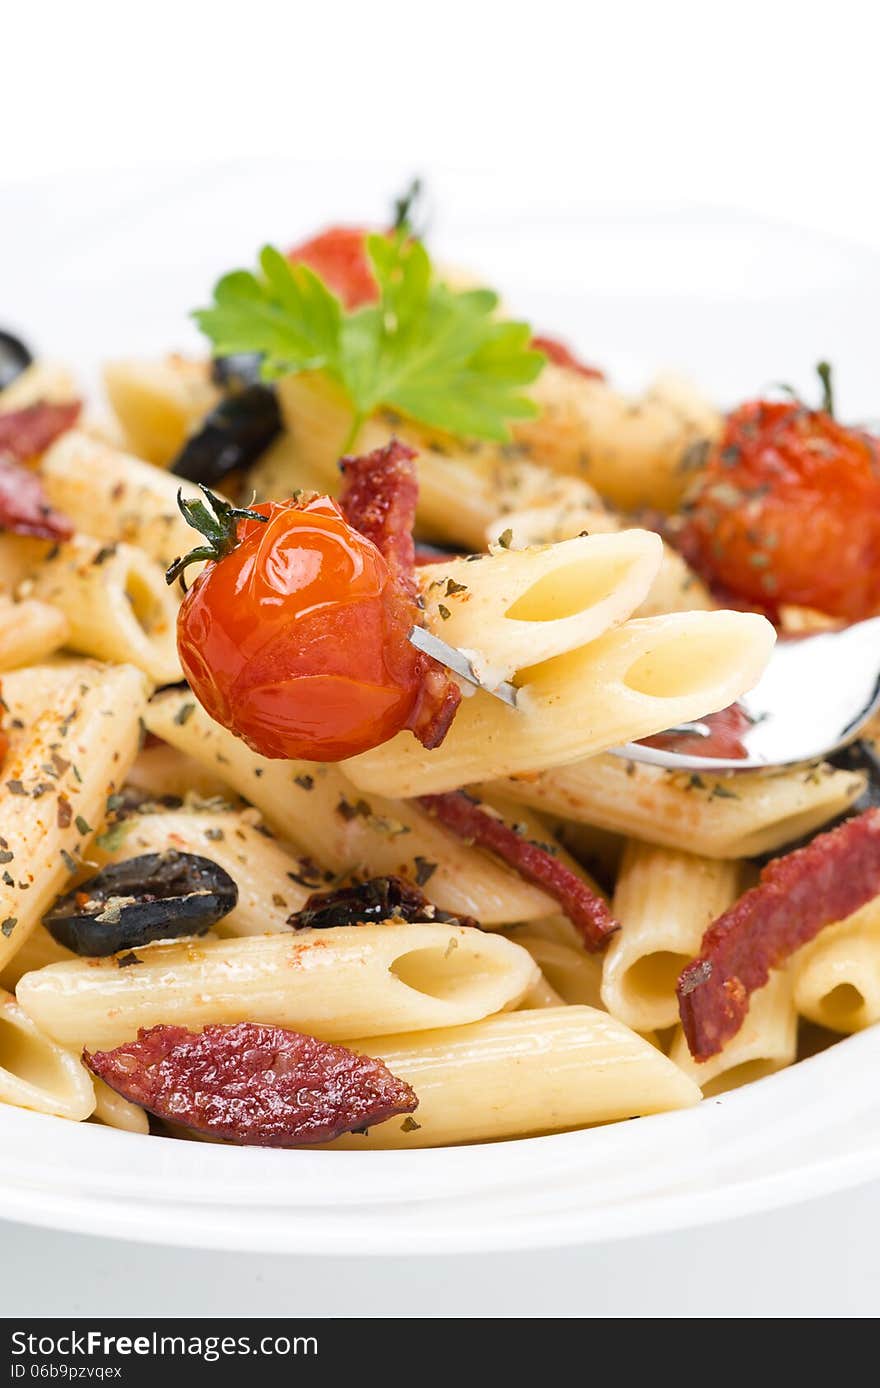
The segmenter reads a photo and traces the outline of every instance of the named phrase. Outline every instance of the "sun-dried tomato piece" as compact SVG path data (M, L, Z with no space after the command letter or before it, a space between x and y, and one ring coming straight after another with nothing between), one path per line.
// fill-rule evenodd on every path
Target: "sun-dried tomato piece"
M83 1053L84 1063L121 1096L162 1118L208 1136L243 1145L289 1147L329 1141L343 1133L384 1122L396 1115L413 1112L419 1101L410 1086L395 1077L382 1062L316 1038L277 1027L244 1022L232 1025L211 1025L198 1035L181 1026L161 1025L139 1031L137 1040L107 1052Z
M880 809L873 809L847 821L835 829L815 838L810 844L771 862L763 869L759 884L741 897L703 936L700 955L684 968L678 982L679 1010L691 1053L697 1060L705 1060L717 1053L738 1032L748 1012L750 995L767 983L771 969L781 967L799 948L814 938L823 927L846 918L880 893Z
M415 574L415 551L413 537L418 488L414 464L416 453L396 438L366 455L344 457L340 464L345 483L339 504L349 524L373 542L386 560L412 625L422 625ZM419 680L421 692L407 726L426 748L432 749L440 745L450 726L462 697L460 688L442 665L412 647L412 670Z
M0 453L5 453L21 462L26 462L45 451L54 440L76 423L81 409L81 403L77 401L58 403L42 401L16 411L0 412Z
M532 337L531 348L543 352L553 364L572 370L586 378L601 380L606 380L605 375L600 369L584 363L576 356L566 344L555 338L543 335Z
M287 922L296 929L347 926L397 919L409 922L453 922L461 926L478 927L478 922L472 918L443 911L433 905L417 886L397 876L391 875L327 891L318 891L309 896L303 907L289 916Z
M59 540L69 538L73 533L73 526L68 519L49 505L40 478L18 462L0 454L0 530L40 539Z
M495 815L489 813L474 799L462 791L420 797L418 802L460 838L492 852L517 871L523 879L540 887L556 900L564 913L581 933L586 947L594 951L601 950L609 938L619 927L602 898L595 893L545 846L526 838Z

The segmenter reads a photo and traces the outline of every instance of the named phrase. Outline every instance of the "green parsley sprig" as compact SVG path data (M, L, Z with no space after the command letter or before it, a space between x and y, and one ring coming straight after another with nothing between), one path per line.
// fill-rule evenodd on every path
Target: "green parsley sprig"
M529 325L496 317L498 297L487 289L456 291L438 280L425 247L402 228L387 235L368 235L365 243L379 289L379 302L348 312L310 267L292 264L276 249L267 245L260 254L258 272L236 271L223 277L215 287L213 306L193 314L217 356L256 352L263 354L262 373L265 380L312 371L323 372L341 386L352 407L351 444L365 419L380 407L388 407L424 425L453 434L503 442L509 438L509 420L534 417L538 409L521 389L537 379L546 357L532 349Z

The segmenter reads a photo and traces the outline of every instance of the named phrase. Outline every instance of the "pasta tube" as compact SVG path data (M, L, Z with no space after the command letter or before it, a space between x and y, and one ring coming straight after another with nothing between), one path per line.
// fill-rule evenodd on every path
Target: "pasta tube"
M501 935L445 924L385 923L237 939L154 943L136 951L138 966L121 968L116 958L63 962L24 976L16 988L19 1002L37 1024L63 1044L108 1049L135 1037L140 1027L176 1023L197 1029L211 1023L260 1022L288 1027L330 1040L380 1033L390 1025L404 1031L463 1024L516 1005L537 979L539 971L528 954Z
M92 1076L95 1100L94 1119L107 1126L142 1135L149 1134L149 1122L146 1112L138 1106L126 1100L97 1076Z
M79 392L75 378L69 368L65 364L39 359L32 363L11 383L0 392L0 413L20 410L44 401L55 403L66 403L77 398Z
M86 533L110 542L124 542L141 548L163 568L192 547L194 533L177 509L178 489L186 499L201 496L197 487L103 443L79 430L71 430L60 437L43 455L40 470L48 500Z
M722 415L687 381L670 373L660 376L639 399L629 399L603 380L589 379L549 363L529 391L542 410L537 419L517 421L513 428L514 437L548 468L582 477L615 505L628 511L647 506L672 511L680 502L691 477L690 460L701 445L721 435Z
M87 1119L95 1107L94 1089L89 1074L78 1059L42 1033L9 993L0 991L0 1102L76 1121Z
M580 948L535 934L530 930L517 930L511 935L515 942L527 950L541 970L544 978L565 1005L580 1005L603 1009L601 994L602 959Z
M420 567L418 576L428 626L444 640L471 655L478 670L490 670L495 681L512 677L517 671L574 651L622 623L645 597L655 577L663 551L660 539L648 531L632 530L616 535L575 538L540 548L498 551L476 563L463 559Z
M535 775L512 778L485 788L488 795L498 791L551 815L674 848L686 842L691 852L704 857L744 858L766 853L814 831L852 806L865 789L865 777L824 765L769 772L741 772L727 777L704 774L694 777L604 754Z
M0 970L15 954L76 870L95 829L103 821L107 797L118 789L137 750L140 718L147 702L144 676L131 666L81 667L83 678L72 686L62 687L60 701L41 712L7 758L0 790L0 861L4 864L0 878Z
M58 608L41 601L25 600L17 603L0 596L0 672L43 660L65 644L69 636L69 623L64 613Z
M823 930L816 938L797 953L792 964L795 1004L798 1012L817 1023L836 1032L853 1033L880 1021L880 898L876 898L846 919Z
M158 685L176 682L183 678L176 646L177 599L166 583L162 571L140 548L120 543L109 545L79 534L71 540L54 548L53 555L36 568L28 586L30 594L62 611L68 624L67 643L72 649L96 658L137 665Z
M546 893L528 884L507 867L453 835L416 805L379 796L360 797L337 765L265 760L208 717L188 693L169 691L154 698L145 714L148 729L222 775L231 786L260 809L270 827L320 865L340 874L359 872L372 876L398 874L420 883L431 901L445 911L472 916L485 925L528 920L553 913L556 904Z
M709 613L685 613L630 621L577 650L534 667L522 674L518 709L513 709L481 691L464 700L441 747L428 752L408 732L342 763L346 772L361 791L381 790L402 797L448 791L471 783L564 765L622 743L646 737L687 720L728 706L758 681L776 637L768 621L754 614L721 611Z
M174 355L161 360L116 360L106 364L103 373L104 386L112 408L122 427L131 451L151 463L164 467L171 464L189 435L219 400L220 392L212 382L208 362Z
M427 1147L533 1135L692 1106L700 1100L699 1088L657 1050L610 1015L585 1006L506 1013L468 1026L350 1041L352 1048L382 1058L394 1074L412 1085L420 1101L411 1122L393 1120L372 1128L366 1135L348 1134L331 1145L345 1149Z
M682 1029L677 1027L669 1052L670 1059L687 1075L702 1087L704 1097L710 1097L770 1075L794 1062L797 1049L797 1015L793 998L790 971L784 970L771 975L768 984L752 996L748 1013L740 1030L717 1055L704 1062L697 1062L691 1057Z
M681 970L697 953L705 930L738 896L741 872L736 862L698 857L688 853L630 840L625 849L611 909L623 928L611 939L602 964L602 999L608 1010L638 1031L674 1026L678 1020L676 985Z

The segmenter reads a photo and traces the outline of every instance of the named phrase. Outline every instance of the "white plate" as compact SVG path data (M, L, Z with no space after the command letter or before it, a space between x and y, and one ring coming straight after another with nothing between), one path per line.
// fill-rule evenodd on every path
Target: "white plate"
M880 1176L880 1114L870 1078L880 1071L880 1030L875 1028L783 1073L690 1111L557 1136L476 1147L407 1153L283 1153L149 1139L4 1108L0 1110L0 1216L57 1228L197 1247L343 1254L462 1251L559 1245L678 1228L801 1200ZM690 372L721 400L734 400L782 378L809 392L812 365L825 356L836 364L842 413L866 418L877 412L874 334L880 311L880 261L861 250L726 211L523 206L521 193L441 170L433 181L439 208L433 241L444 258L481 269L544 330L564 334L628 385L669 364ZM79 362L89 380L104 355L158 352L197 344L184 313L203 301L216 272L251 260L261 240L292 241L328 218L380 217L384 193L402 183L401 171L255 165L14 188L0 194L4 250L0 274L3 326L18 328L46 354Z

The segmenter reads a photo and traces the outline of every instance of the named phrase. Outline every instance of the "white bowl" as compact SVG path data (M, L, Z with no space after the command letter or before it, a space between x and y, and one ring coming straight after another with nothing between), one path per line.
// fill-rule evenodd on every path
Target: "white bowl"
M880 1030L871 1030L782 1073L685 1112L538 1139L409 1153L281 1152L159 1140L0 1107L0 1216L55 1228L189 1246L320 1253L453 1252L560 1245L677 1228L797 1201L880 1176L880 1112L867 1079L880 1069ZM442 208L434 240L443 258L482 269L541 329L570 337L586 358L606 365L627 386L668 365L689 371L722 401L733 401L783 378L809 393L813 363L824 357L835 362L842 415L869 418L877 408L874 335L880 309L880 262L868 252L729 212L671 209L525 208L512 191L441 170L434 181ZM5 319L49 355L80 363L88 379L105 356L146 354L196 345L185 311L203 301L214 276L235 262L248 263L261 240L292 241L328 218L378 217L394 174L257 165L40 185L0 194L7 251L0 272Z

